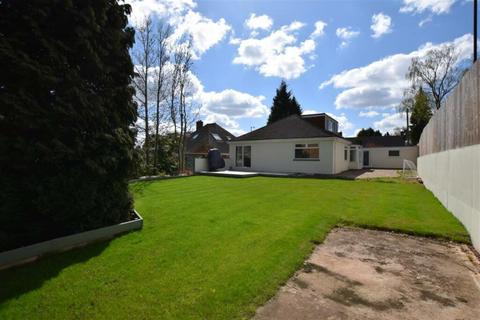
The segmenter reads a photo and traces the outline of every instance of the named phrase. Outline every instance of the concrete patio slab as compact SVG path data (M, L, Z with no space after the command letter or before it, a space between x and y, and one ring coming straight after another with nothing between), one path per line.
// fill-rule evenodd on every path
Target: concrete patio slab
M266 305L258 309L255 318L259 320L270 319L433 319L439 320L454 319L473 320L480 319L480 268L479 261L468 246L387 232L348 228L334 229L324 243L318 246L304 265Z
M336 176L349 179L361 179L384 178L394 178L399 177L398 169L361 169L359 170L349 170L341 173Z
M246 178L244 177L266 176L278 176L285 177L290 175L287 173L282 173L260 172L238 171L229 170L225 170L223 171L200 171L199 173L203 175L218 176L231 177Z

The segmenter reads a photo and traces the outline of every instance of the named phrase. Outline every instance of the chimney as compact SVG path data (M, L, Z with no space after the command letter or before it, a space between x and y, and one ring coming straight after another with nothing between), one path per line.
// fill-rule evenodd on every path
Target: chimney
M203 126L203 121L200 120L196 122L196 131L199 131Z

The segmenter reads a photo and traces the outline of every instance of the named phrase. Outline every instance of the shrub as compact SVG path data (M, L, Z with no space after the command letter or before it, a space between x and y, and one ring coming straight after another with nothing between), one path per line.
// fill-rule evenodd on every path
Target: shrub
M134 135L130 128L137 117L132 98L133 91L129 85L134 73L129 54L133 41L134 31L127 26L130 7L118 4L116 0L93 0L19 1L7 0L0 2L0 238L0 251L63 235L117 223L128 218L132 205L128 190L127 179L132 161Z

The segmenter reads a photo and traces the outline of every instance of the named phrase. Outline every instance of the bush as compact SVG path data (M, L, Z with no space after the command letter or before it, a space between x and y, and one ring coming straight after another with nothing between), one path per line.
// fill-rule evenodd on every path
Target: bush
M127 27L129 6L119 5L115 0L61 0L45 2L40 0L24 1L5 0L0 3L0 144L0 251L60 236L116 223L126 220L132 207L127 180L132 161L134 135L130 128L137 117L132 98L133 91L129 85L134 73L129 54L133 41L133 30Z

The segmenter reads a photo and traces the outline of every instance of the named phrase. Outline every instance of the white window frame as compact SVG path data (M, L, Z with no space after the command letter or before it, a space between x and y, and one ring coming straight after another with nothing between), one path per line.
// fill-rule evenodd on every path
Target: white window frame
M294 146L294 160L297 161L319 161L320 159L320 152L319 143L296 143ZM299 150L309 150L311 149L318 150L318 157L304 158L297 158L296 155L296 151Z
M252 150L251 145L239 145L235 146L235 167L246 168L251 168L252 156ZM250 150L250 164L249 166L245 166L245 148L249 148ZM239 150L241 150L240 153L240 158L238 157L239 155Z

